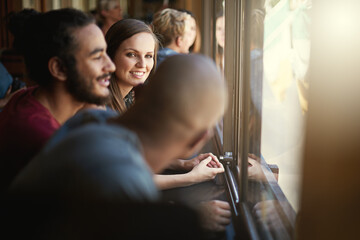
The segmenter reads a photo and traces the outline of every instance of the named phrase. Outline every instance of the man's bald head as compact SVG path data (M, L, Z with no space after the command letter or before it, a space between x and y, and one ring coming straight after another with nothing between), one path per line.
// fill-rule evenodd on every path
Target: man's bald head
M227 95L226 86L222 76L215 64L211 59L202 55L190 54L185 55L175 55L167 58L158 68L155 73L144 88L134 107L129 113L135 111L138 118L133 120L139 123L137 125L147 131L156 131L157 135L161 133L170 134L175 131L178 136L181 134L196 134L206 130L214 126L220 119L226 109Z

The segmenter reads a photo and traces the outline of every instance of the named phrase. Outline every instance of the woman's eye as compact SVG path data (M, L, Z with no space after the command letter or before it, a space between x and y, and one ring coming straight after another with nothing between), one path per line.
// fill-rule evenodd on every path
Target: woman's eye
M147 58L153 58L153 55L149 54L149 55L144 56Z
M133 53L127 53L126 56L130 57L134 57L137 56Z
M103 57L100 55L94 58L95 60L99 60Z

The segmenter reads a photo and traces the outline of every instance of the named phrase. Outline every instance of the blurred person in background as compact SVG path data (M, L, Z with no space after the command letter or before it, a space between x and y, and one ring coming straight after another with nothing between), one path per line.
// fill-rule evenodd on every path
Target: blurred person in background
M189 33L190 37L192 40L190 40L193 44L190 46L189 51L191 53L200 53L201 47L201 33L200 28L198 24L195 16L193 12L192 12L188 10L182 9L178 11L189 13L188 14L191 16L190 23L190 31L188 31L188 35Z
M193 21L191 17L188 13L169 8L167 8L155 13L152 24L154 32L158 37L161 44L161 47L158 53L157 59L159 64L167 57L172 55L179 54L188 54L190 48L193 44L195 39L196 34L192 33L191 28Z
M97 19L97 23L103 32L104 36L105 35L110 27L115 23L123 18L122 11L118 0L97 0L96 11L95 15Z
M223 73L224 69L224 58L225 38L225 16L223 15L223 11L220 11L217 16L216 21L216 35L217 47L216 58L216 62L218 66Z

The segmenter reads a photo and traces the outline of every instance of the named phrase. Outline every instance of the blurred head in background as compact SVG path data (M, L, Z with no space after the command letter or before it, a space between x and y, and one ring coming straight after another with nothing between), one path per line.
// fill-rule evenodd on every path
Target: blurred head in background
M115 23L123 18L122 11L118 0L97 0L96 11L98 20L98 24L99 26L102 30L104 34L105 35L109 28Z
M188 13L179 11L174 9L166 8L156 13L153 20L152 24L155 32L158 36L163 48L169 48L173 50L178 53L189 53L189 49L194 42L196 34L192 29L192 25L194 28L194 21Z

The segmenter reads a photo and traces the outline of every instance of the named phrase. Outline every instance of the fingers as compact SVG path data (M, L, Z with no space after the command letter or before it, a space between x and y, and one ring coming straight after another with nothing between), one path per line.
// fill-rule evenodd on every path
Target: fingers
M20 88L22 89L19 89L15 91L8 95L9 97L10 98L18 92L24 88Z
M208 157L202 160L201 163L204 164L208 165L210 167L220 167L223 165L216 159L218 158L214 159L213 156L208 156Z
M225 201L219 200L213 200L211 201L213 205L217 206L225 210L229 210L231 209L229 203Z
M208 157L203 160L202 160L201 164L205 165L209 165L212 160L211 156Z
M10 85L6 93L5 98L8 100L14 95L21 90L25 88L27 87L23 87L13 92L11 92L12 88L12 86Z
M227 202L219 200L214 200L207 202L203 202L203 206L207 206L204 208L203 215L203 219L205 228L209 229L209 230L217 232L221 231L225 231L226 227L231 221L231 215L230 206Z
M249 152L248 157L258 161L262 160L257 156L254 154L250 153Z
M210 153L206 153L208 154L203 154L209 157L209 155L212 159L212 161L208 163L208 165L206 166L213 168L223 168L222 164L220 162L217 157L214 154Z
M218 226L217 230L218 229L221 230L221 231L225 229L226 225L228 225L231 221L231 215L230 206L228 203L228 202L218 200L214 200L215 205L216 209L215 211L217 215L216 221Z
M6 95L9 95L10 94L12 89L12 85L10 85L6 93Z
M225 171L223 167L219 168L212 168L214 173L216 174L221 173L223 173Z
M213 155L213 162L212 160L213 165L215 165L217 167L224 167L222 165L216 156Z
M213 168L223 168L223 165L219 162L217 162L212 159L207 165L208 167Z
M224 225L224 227L229 224L230 224L231 221L230 216L228 217L219 217L218 220L218 224Z
M198 154L198 158L201 160L202 160L210 156L214 159L218 159L217 158L214 154L210 153L204 153L199 155Z
M248 162L252 165L256 164L258 162L256 160L249 158L248 157Z
M201 161L209 157L209 156L213 157L211 156L215 156L211 153L204 153L197 156L197 158Z
M211 229L210 230L217 232L221 232L226 230L226 227L229 223L230 225L230 219L224 218L218 218L216 222L213 222L213 226L209 228Z

